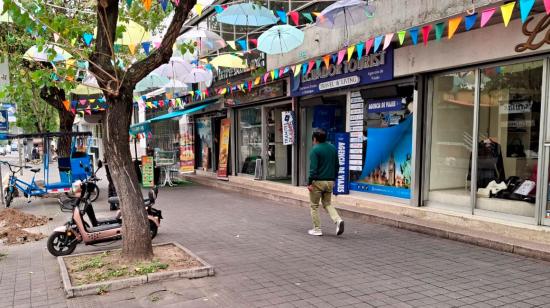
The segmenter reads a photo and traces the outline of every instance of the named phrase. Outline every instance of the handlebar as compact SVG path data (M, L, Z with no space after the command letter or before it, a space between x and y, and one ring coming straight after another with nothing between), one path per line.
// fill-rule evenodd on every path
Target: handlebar
M6 161L0 161L1 164L3 164L7 165L11 173L16 173L20 171L20 170L24 168L25 169L32 169L32 167L30 166L25 166L15 165L10 163ZM12 168L18 168L18 169L14 171Z

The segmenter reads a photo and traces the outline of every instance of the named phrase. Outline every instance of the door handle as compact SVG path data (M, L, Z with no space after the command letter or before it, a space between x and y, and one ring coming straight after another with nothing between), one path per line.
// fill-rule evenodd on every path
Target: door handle
M545 142L544 145L544 147L550 147L550 142Z

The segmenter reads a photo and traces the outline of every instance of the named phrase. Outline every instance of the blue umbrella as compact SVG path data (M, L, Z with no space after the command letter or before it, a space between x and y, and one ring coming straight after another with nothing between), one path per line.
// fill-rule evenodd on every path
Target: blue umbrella
M256 27L277 24L278 18L274 15L272 11L260 5L249 3L242 3L229 6L228 8L221 13L217 15L217 21L221 23L242 26L254 26Z
M280 54L288 52L298 47L303 43L304 39L304 33L300 30L292 26L288 25L278 25L280 26L275 26L264 32L258 39L258 44L257 49L267 54Z

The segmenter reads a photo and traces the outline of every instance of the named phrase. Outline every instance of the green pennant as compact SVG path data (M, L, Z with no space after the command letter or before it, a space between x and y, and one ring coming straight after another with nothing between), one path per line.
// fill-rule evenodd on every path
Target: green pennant
M127 6L128 8L131 7L132 3L133 0L126 0Z
M406 31L404 30L398 32L398 36L400 44L401 45L403 45L405 39Z
M313 18L311 14L312 13L302 13L303 16L311 23L313 23Z
M445 24L446 23L442 22L435 25L436 39L438 41L440 41L442 37L444 30Z

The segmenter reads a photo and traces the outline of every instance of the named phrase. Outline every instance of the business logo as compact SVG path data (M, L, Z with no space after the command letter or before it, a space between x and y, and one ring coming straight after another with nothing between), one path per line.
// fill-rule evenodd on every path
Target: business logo
M533 30L529 30L530 24L534 21L534 17L530 16L523 25L522 30L523 34L527 37L527 42L519 44L515 47L515 51L519 53L523 52L527 50L536 50L546 44L550 44L550 31L546 29L550 26L550 15L545 15L536 25Z

